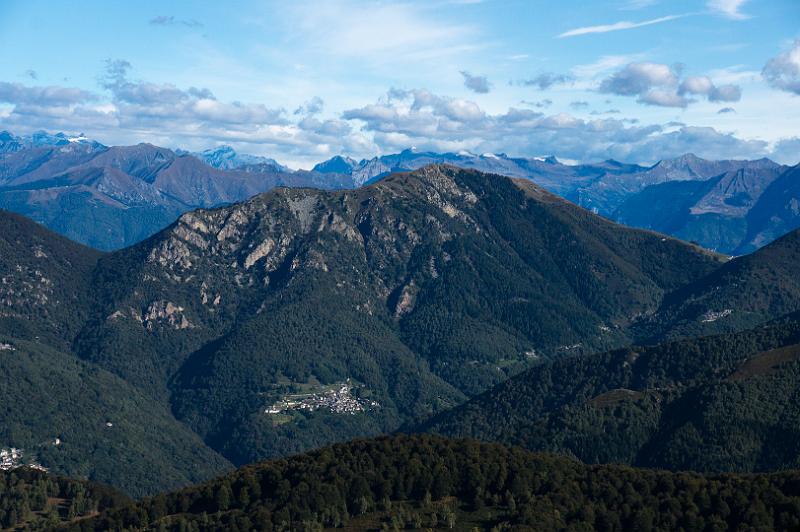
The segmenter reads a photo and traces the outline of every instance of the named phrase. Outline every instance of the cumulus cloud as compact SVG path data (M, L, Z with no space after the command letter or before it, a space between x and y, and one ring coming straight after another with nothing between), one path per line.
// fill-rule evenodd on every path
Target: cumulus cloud
M783 164L796 165L800 163L800 137L793 137L779 140L772 149L771 157L776 161Z
M24 85L20 83L0 82L0 102L18 105L41 106L69 106L94 100L98 97L87 91L81 89L55 86L35 87Z
M161 84L129 79L128 74L132 67L127 60L107 60L106 65L106 72L100 84L110 92L114 103L121 116L133 121L173 120L175 127L198 122L213 122L217 124L240 125L265 123L279 125L286 125L284 109L271 109L261 104L250 104L239 102L220 102L208 88L190 87L184 90L170 83Z
M219 100L209 89L201 87L184 88L168 83L156 83L132 79L132 65L126 60L109 60L98 84L106 94L98 94L66 87L29 87L14 83L0 82L0 103L11 103L11 108L2 110L3 125L20 132L40 129L81 130L92 136L116 143L152 142L195 149L205 147L211 142L265 147L254 151L280 152L286 158L318 160L340 152L363 153L374 149L372 141L353 129L351 123L339 118L319 118L323 104L322 99L314 98L302 105L302 113L293 121L283 108L270 108L262 104Z
M485 94L490 91L490 84L486 76L474 75L471 74L467 71L460 71L460 72L464 79L464 86L475 93Z
M678 93L682 95L688 94L705 95L709 101L716 102L733 102L741 100L741 90L738 86L731 84L716 86L708 76L691 76L684 79L679 86Z
M179 19L172 15L160 15L149 20L149 25L164 26L182 25L188 27L202 27L204 24L192 19Z
M777 89L800 95L800 39L794 41L790 49L769 60L764 67L762 71L763 78L773 87Z
M664 64L648 62L627 63L627 65L602 81L598 89L601 92L625 96L637 96L640 103L659 106L684 108L694 101L691 96L703 96L713 102L730 102L739 101L741 97L741 90L739 86L731 84L717 86L708 76L690 76L680 80L682 66L669 66Z
M491 114L484 111L474 102L441 96L420 89L416 90L393 90L375 103L346 111L342 118L361 122L361 132L371 136L380 152L391 152L411 146L433 151L466 150L479 153L503 151L520 154L552 153L561 157L583 161L602 159L610 157L634 161L651 161L679 155L691 151L710 158L741 157L760 157L768 153L766 142L743 140L730 133L720 132L712 128L699 128L678 124L670 126L638 125L630 121L607 117L585 120L566 113L546 114L530 109L512 107L503 113Z
M551 72L545 72L529 79L520 81L519 84L526 86L532 86L542 90L550 88L551 86L565 84L570 82L574 79L570 76L565 74L559 74Z
M678 77L672 68L663 64L642 62L640 63L630 63L622 69L604 80L600 87L601 92L629 96L640 95L649 91L654 87L677 86Z
M324 107L324 101L320 97L316 96L310 100L306 102L295 110L294 113L296 115L311 116L321 113Z
M326 115L323 100L313 97L291 112L257 103L222 101L205 87L184 87L135 79L132 64L123 60L109 61L100 80L100 94L67 87L34 87L0 81L0 109L4 126L21 132L37 129L83 130L89 135L109 143L150 142L195 150L216 142L252 148L254 152L267 153L284 160L315 162L341 152L365 156L402 150L410 146L437 151L507 152L521 155L550 154L583 162L610 158L647 162L691 151L708 158L759 157L772 153L764 142L747 140L710 128L699 128L678 124L639 124L636 120L614 117L615 109L584 119L565 112L545 112L552 102L548 100L522 102L503 111L489 112L470 99L450 97L422 89L393 89L373 103L351 108L338 115ZM658 90L669 88L667 96L676 97L681 89L689 96L702 92L708 98L714 91L704 79L681 78L672 70L677 79L666 87L632 84L643 89L630 94L658 98ZM774 146L787 154L796 144L787 143ZM652 79L660 79L670 74L655 68ZM572 107L586 107L579 100Z
M740 10L747 0L707 0L707 7L712 11L733 20L741 20L749 18L749 15L744 14Z

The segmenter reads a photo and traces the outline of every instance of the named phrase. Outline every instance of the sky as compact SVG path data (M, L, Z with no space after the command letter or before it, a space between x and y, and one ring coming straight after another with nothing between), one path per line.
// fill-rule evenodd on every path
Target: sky
M39 130L83 134L109 145L145 143L197 151L227 143L241 152L272 157L294 168L305 168L337 154L366 158L407 149L556 157L566 161L588 162L610 158L644 164L690 152L706 158L772 158L787 165L800 162L800 0L664 0L554 1L524 0L332 1L120 2L88 1L79 3L3 0L0 7L0 127L20 135Z

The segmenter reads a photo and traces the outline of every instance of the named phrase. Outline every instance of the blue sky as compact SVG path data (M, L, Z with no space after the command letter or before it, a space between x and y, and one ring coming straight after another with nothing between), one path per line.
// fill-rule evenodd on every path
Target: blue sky
M797 0L624 0L600 1L435 0L427 2L359 2L352 0L301 2L50 2L5 0L0 3L0 128L23 134L38 129L83 133L108 144L148 143L197 150L225 143L249 153L271 156L294 167L306 167L340 152L362 158L412 147L441 151L501 152L529 156L553 154L565 160L586 161L610 157L645 163L691 151L710 158L770 156L788 164L800 162L800 4Z

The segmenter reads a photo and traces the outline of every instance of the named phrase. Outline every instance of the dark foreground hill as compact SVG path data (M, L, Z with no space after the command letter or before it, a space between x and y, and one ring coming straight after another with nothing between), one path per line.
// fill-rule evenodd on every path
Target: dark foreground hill
M121 493L104 485L55 476L37 470L26 468L20 468L12 471L0 471L0 526L4 530L54 530L66 524L93 516L112 508L124 506L132 502Z
M440 414L416 429L456 437L470 437L519 445L535 450L565 453L591 463L619 463L676 470L723 471L763 471L800 468L800 319L799 313L756 330L667 343L652 347L632 347L596 355L564 358L529 369L453 410Z
M655 311L664 294L712 271L720 264L719 257L671 238L618 226L550 194L531 183L444 166L430 166L415 172L390 176L376 184L353 191L332 192L304 189L279 189L235 206L189 213L171 227L139 245L101 258L93 275L97 304L75 343L78 354L129 381L160 401L169 402L174 413L229 459L238 464L357 436L393 430L402 422L446 409L506 378L540 356L603 349L628 343L630 326L639 316Z
M316 530L339 527L349 530L409 529L512 530L788 530L800 527L800 476L797 472L766 475L739 476L729 475L704 477L698 474L633 469L621 466L587 466L567 458L536 454L499 445L426 436L398 436L343 444L291 458L253 465L202 485L150 499L129 507L106 511L98 517L73 523L71 530L147 529L152 530Z

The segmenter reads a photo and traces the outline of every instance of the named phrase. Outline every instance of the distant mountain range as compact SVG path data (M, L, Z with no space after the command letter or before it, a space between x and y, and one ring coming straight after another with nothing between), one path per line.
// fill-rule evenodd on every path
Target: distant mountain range
M282 165L273 159L245 154L238 154L232 147L223 145L216 148L205 150L199 153L191 153L195 156L214 168L225 170L242 170L248 172L278 172L289 173L292 171L287 167Z
M211 207L243 200L277 186L304 186L322 188L351 187L351 179L306 172L290 172L270 159L236 155L230 148L224 147L194 155L145 144L130 146L108 147L81 137L69 138L63 134L51 135L40 133L20 138L3 131L0 135L0 207L25 215L74 240L101 250L117 249L142 240L173 222L181 213L200 207Z
M212 207L239 201L278 186L334 189L359 187L395 172L415 170L429 164L444 164L531 180L550 191L596 213L625 224L666 233L722 253L740 254L752 251L800 225L798 167L789 168L765 159L754 161L709 161L689 154L647 167L610 160L592 164L568 165L554 157L536 158L510 157L504 154L438 153L410 150L359 161L340 155L316 165L311 171L294 171L269 158L238 153L227 145L195 153L168 150L147 144L125 147L108 147L84 137L40 132L22 138L0 131L0 207L24 214L75 240L102 250L118 249L142 240L171 223L182 213L197 207Z
M355 184L372 182L392 172L413 170L432 163L443 163L509 176L530 179L548 190L592 211L624 224L654 230L696 242L706 248L729 254L747 253L800 226L800 196L797 167L789 168L766 159L709 161L690 154L657 163L647 167L610 160L595 164L566 165L554 157L532 158L509 157L504 154L436 153L406 150L398 154L359 161L342 157L335 157L314 167L314 171L327 174L351 176Z

